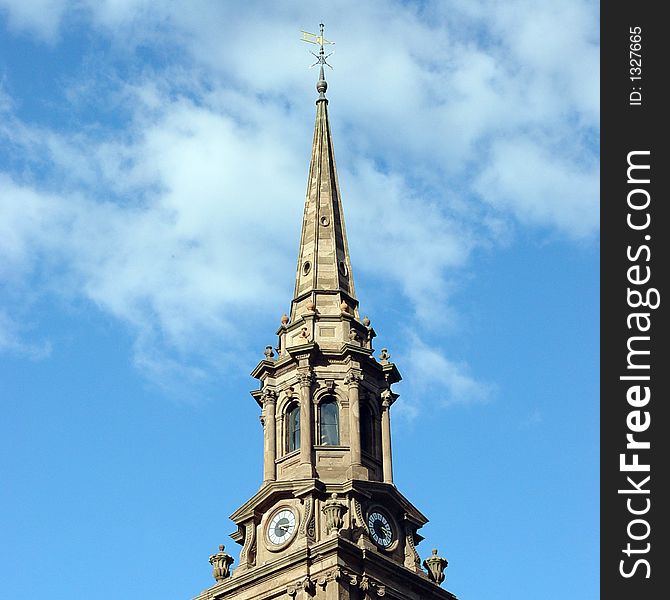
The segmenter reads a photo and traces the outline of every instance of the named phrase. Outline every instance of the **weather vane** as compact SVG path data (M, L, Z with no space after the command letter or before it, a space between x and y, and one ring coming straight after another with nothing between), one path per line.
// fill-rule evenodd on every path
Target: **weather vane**
M324 49L324 45L332 45L335 43L324 38L324 25L322 22L319 26L320 30L320 34L318 35L304 31L302 31L302 40L306 42L319 45L320 49L318 54L311 52L317 59L317 62L313 64L310 68L320 64L322 69L324 65L333 68L330 64L327 63L326 59L334 53L332 52L326 55Z

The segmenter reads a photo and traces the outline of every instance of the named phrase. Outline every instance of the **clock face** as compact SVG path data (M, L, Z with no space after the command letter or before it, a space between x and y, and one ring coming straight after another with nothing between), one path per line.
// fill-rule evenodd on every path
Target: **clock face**
M285 508L275 513L270 522L267 529L268 540L273 544L278 545L284 544L291 538L296 528L296 517L292 510Z
M374 511L368 515L368 528L372 538L378 545L384 548L388 548L393 541L393 529L388 518L381 512Z

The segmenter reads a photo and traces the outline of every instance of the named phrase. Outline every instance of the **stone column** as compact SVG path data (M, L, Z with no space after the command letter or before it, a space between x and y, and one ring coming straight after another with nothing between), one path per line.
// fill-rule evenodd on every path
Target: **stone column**
M300 387L300 467L299 471L300 475L311 478L314 474L314 466L312 461L313 451L313 430L312 407L312 388L313 376L310 369L305 370L301 370L298 375Z
M361 465L361 443L360 420L359 389L362 374L355 372L350 372L345 379L345 383L348 385L349 405L349 430L351 461L352 465Z
M347 474L349 478L354 479L358 478L367 479L367 469L362 466L361 451L360 397L360 383L363 378L362 374L357 371L352 371L345 377L345 382L348 386L349 406L348 414L350 454L351 465Z
M263 394L264 441L264 482L276 481L276 392L269 390Z
M390 390L385 390L382 394L382 405L381 422L382 446L383 468L383 478L385 483L393 483L392 463L391 442L390 411L390 407L393 401L393 396Z

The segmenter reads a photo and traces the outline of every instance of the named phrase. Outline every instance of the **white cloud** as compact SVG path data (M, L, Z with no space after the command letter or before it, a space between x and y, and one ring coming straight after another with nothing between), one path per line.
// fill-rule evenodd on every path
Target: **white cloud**
M524 224L553 226L565 233L576 238L583 238L597 230L599 221L598 200L598 169L591 159L584 165L571 163L549 152L532 137L520 137L497 141L493 144L490 160L476 182L476 188L484 200L502 210L509 210Z
M50 343L46 340L35 342L26 341L26 326L22 327L3 310L0 308L0 353L6 352L18 356L27 358L31 360L40 360L48 357L51 353L52 348Z
M50 43L55 43L60 28L61 20L67 8L68 0L0 0L0 17L4 13L7 17L10 28L19 32L28 32L34 34L43 41Z
M424 397L429 398L431 405L445 406L466 405L486 402L492 399L496 390L495 386L477 380L470 372L468 365L463 362L456 362L449 359L444 352L432 345L428 345L415 334L410 337L410 350L407 357L408 361L408 378L411 382L410 397L405 399L411 408L421 402L415 398Z
M307 48L298 41L298 30L319 22L311 7L301 3L228 5L194 0L187 11L175 3L137 0L43 4L0 1L12 30L30 31L52 43L84 26L112 41L111 56L95 55L93 67L73 78L60 111L74 110L84 125L76 130L36 125L15 116L12 99L0 90L0 138L12 157L0 169L0 256L0 278L18 294L29 287L87 300L131 326L136 336L136 360L159 381L170 370L198 380L208 355L220 357L225 339L239 335L250 315L281 311L288 306L313 124L314 74L306 74ZM475 248L498 244L511 218L526 226L548 228L570 239L590 238L598 228L596 150L598 91L596 79L584 81L577 63L597 70L597 8L590 4L457 3L444 15L441 2L418 7L391 3L322 5L330 33L336 40L335 71L329 73L332 122L355 270L402 291L414 309L420 326L445 327L453 282ZM411 363L433 365L446 403L482 400L491 392L462 366L428 349L417 337L413 343ZM114 62L135 61L138 46L161 57L121 75ZM98 115L113 110L117 124L110 127ZM21 339L15 326L4 339Z

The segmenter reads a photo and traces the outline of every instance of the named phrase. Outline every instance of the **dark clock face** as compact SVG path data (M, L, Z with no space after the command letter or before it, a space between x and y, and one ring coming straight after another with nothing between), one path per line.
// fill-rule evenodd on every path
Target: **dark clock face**
M368 528L371 536L378 545L384 548L388 548L394 540L393 529L388 518L381 511L373 511L368 516Z

